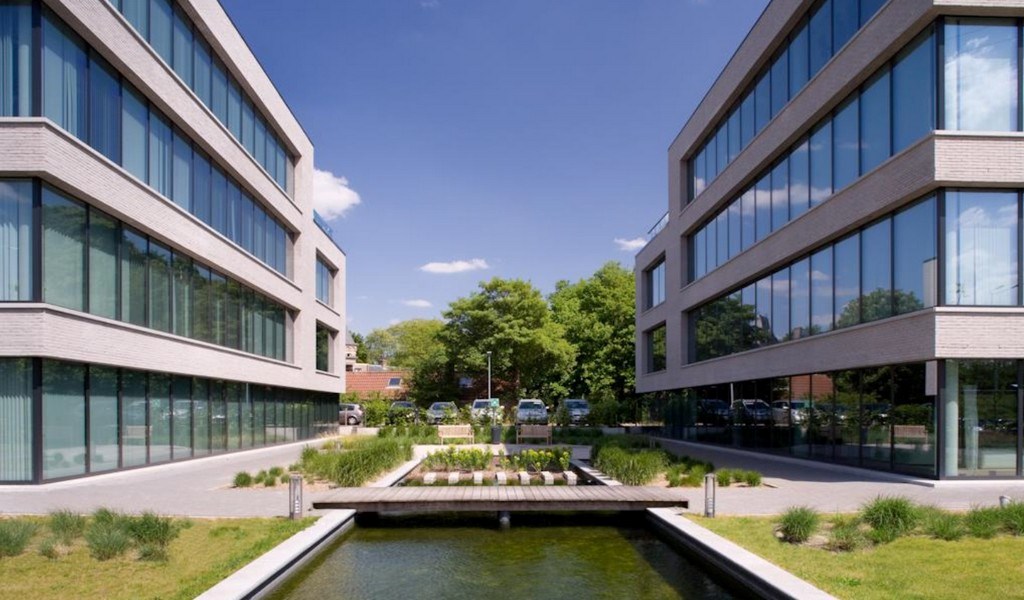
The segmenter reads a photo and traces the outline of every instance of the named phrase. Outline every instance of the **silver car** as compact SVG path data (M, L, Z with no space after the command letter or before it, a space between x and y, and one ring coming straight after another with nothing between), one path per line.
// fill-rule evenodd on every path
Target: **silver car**
M589 415L590 411L589 403L585 400L581 399L565 399L562 403L569 418L569 422L574 425L579 424L585 421Z
M441 423L449 415L455 415L459 412L454 402L434 402L426 411L426 415L428 422L436 424Z
M339 423L349 425L361 425L363 422L364 415L362 407L358 404L342 403L339 409Z
M470 410L472 420L478 422L485 418L490 418L493 423L500 414L501 409L492 407L490 399L475 399L472 404Z
M516 412L516 424L531 423L535 423L546 424L548 419L547 408L541 400L537 399L521 399L518 404Z

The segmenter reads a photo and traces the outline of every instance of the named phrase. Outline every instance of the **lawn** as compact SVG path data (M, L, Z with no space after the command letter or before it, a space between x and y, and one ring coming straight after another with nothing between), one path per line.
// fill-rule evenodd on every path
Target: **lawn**
M1024 591L1024 537L1001 535L991 539L964 538L957 541L943 541L922 536L904 537L890 543L845 553L835 553L820 548L792 545L780 541L773 534L775 519L768 517L720 517L713 519L692 517L695 522L761 556L837 597L847 599L873 599L916 598L943 599L1020 597Z
M38 552L40 545L49 535L46 518L24 518L38 524L37 531L25 551L16 557L0 558L0 598L31 598L35 600L77 598L132 599L182 599L193 598L295 533L311 524L315 520L290 521L283 519L227 519L211 520L193 519L168 546L168 561L138 561L133 551L121 557L100 562L91 557L83 539L79 538L74 542L69 553L56 559L48 559Z

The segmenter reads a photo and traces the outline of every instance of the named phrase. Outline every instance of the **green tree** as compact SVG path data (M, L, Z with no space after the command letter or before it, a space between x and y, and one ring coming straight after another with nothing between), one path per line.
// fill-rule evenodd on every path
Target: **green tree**
M633 395L635 379L635 285L633 273L616 262L608 262L589 278L573 283L564 280L557 283L555 292L549 298L554 320L565 329L565 337L577 350L575 365L570 369L566 384L571 395L595 398L608 392L620 402Z
M565 339L563 327L552 318L551 310L541 293L528 282L516 279L510 280L496 278L480 284L479 291L451 303L444 316L447 321L440 336L447 352L447 373L434 373L442 380L446 375L450 384L456 373L484 381L487 371L487 351L492 352L492 370L496 395L511 402L518 398L535 395L548 399L560 398L567 391L563 381L573 365L576 349Z
M373 329L366 338L367 356L374 363L415 370L425 361L435 356L443 347L439 335L444 326L442 321L434 319L414 319L397 323L385 328Z
M356 344L356 361L360 363L368 363L368 358L364 337L359 332L350 332L354 343Z

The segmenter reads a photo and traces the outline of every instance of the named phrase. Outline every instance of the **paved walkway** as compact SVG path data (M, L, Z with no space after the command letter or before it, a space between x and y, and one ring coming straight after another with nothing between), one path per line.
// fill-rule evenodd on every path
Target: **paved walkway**
M989 481L983 482L918 480L860 469L842 467L796 459L772 457L762 454L661 439L663 447L675 453L713 462L716 467L752 469L763 473L765 486L757 488L735 487L717 488L716 514L745 515L778 514L793 506L804 505L813 507L823 512L853 512L866 502L880 495L902 495L921 503L953 510L965 510L978 505L997 505L1002 494L1016 500L1024 500L1024 481ZM703 488L691 495L690 512L703 512Z
M303 447L309 442L304 442L38 486L0 486L0 514L43 514L59 508L88 513L102 506L132 513L151 510L162 514L201 517L287 516L288 494L285 485L274 489L231 489L234 473L244 470L252 473L275 466L286 466L297 461ZM781 460L770 456L662 439L666 449L714 462L716 466L759 470L767 485L760 488L731 487L718 489L717 514L777 514L794 505L809 505L825 512L851 512L878 495L905 495L919 502L962 511L974 505L996 505L1000 495L1024 501L1024 482L914 482L864 470L838 468L808 461ZM703 511L703 489L686 490L692 512ZM305 506L330 493L329 489L313 490L305 489ZM574 458L586 458L588 449L575 448ZM439 447L417 447L417 456ZM507 445L508 452L520 447Z

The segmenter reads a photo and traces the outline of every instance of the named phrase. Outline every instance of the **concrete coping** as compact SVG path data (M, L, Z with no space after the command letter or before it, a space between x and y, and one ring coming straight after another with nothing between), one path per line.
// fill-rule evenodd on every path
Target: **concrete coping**
M237 571L199 596L200 600L248 599L265 597L289 577L306 564L323 548L353 526L355 510L335 510L327 513L310 526L294 535Z
M679 515L673 508L651 508L646 511L663 530L703 560L729 575L762 597L771 598L791 598L803 600L836 600L829 594L759 556Z

